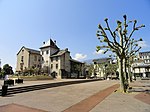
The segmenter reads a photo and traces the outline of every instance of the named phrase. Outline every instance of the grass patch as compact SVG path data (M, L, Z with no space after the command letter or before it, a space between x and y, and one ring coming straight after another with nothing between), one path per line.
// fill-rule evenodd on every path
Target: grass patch
M33 75L29 76L12 76L8 78L20 78L24 80L25 81L30 81L43 80L52 80L53 78L49 76L39 75Z

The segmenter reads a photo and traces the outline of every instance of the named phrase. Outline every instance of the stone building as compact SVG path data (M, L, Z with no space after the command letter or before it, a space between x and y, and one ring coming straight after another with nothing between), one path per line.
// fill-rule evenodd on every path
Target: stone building
M54 76L52 77L61 78L77 78L84 77L83 70L84 63L80 62L76 60L73 60L70 55L70 50L69 52L68 48L64 49L65 50L60 50L60 48L56 45L56 41L52 41L52 39L51 39L46 42L43 42L43 45L40 47L40 51L28 49L24 47L22 47L20 51L17 54L17 64L16 71L21 71L25 69L25 68L29 68L33 66L36 67L41 67L42 70L46 70L47 72L47 74ZM23 62L22 60L23 58Z
M36 67L40 68L41 66L41 58L40 51L27 48L23 46L19 51L17 54L17 61L16 72L20 72L27 68L32 68Z
M41 60L41 64L42 68L47 68L48 74L51 74L52 73L51 70L52 72L51 68L51 64L52 62L50 57L54 54L59 51L59 49L56 44L56 42L53 42L51 39L46 42L43 42L43 44L40 48Z
M71 67L70 62L70 51L69 53L68 49L64 49L66 50L60 50L55 53L54 54L50 56L51 64L50 65L51 69L51 73L56 73L56 76L60 78L64 78L68 78L68 76L70 73L70 65ZM66 77L65 76L66 74Z

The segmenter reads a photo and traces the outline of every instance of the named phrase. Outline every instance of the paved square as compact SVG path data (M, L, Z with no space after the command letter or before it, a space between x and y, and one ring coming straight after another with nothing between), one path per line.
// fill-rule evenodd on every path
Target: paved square
M45 111L33 108L20 105L16 104L7 104L9 105L0 106L0 112L47 112Z

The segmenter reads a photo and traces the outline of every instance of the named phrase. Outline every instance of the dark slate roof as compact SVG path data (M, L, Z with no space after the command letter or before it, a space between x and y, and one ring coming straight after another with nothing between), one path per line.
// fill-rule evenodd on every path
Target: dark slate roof
M53 47L54 48L59 49L58 46L54 43L52 39L51 39L47 42L49 42L48 45L44 45L46 46L43 45L42 47L39 48L41 49L49 47ZM48 44L46 43L44 42L46 44Z
M40 54L40 51L28 48L25 48L28 52L36 54Z
M94 59L93 62L99 63L99 64L107 62L113 59L109 58L101 58L99 59Z
M55 57L60 56L67 52L69 52L68 49L64 49L66 50L60 50L49 57Z
M139 52L139 54L143 54L150 53L150 51L147 51L143 52Z
M50 56L51 57L55 57L63 55L66 51L65 50L61 50L56 53Z
M150 51L145 51L143 52L138 52L141 53L150 53Z
M82 62L72 59L69 60L76 63L79 63L84 64Z
M17 54L18 55L23 48L27 50L28 52L36 54L40 54L40 51L28 48L27 48L23 46L19 51Z
M150 68L150 65L148 64L142 64L144 65L138 65L132 67L134 68Z

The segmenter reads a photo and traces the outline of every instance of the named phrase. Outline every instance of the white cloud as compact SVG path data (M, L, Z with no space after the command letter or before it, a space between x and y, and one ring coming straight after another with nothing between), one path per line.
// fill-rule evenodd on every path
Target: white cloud
M104 50L99 50L98 52L96 51L93 53L97 55L105 53L104 52Z
M143 48L144 46L144 48L149 46L146 44L146 41L140 41L139 43L138 41L138 46L141 46Z
M77 53L75 54L75 58L73 59L77 60L81 60L86 58L88 56L83 54Z

